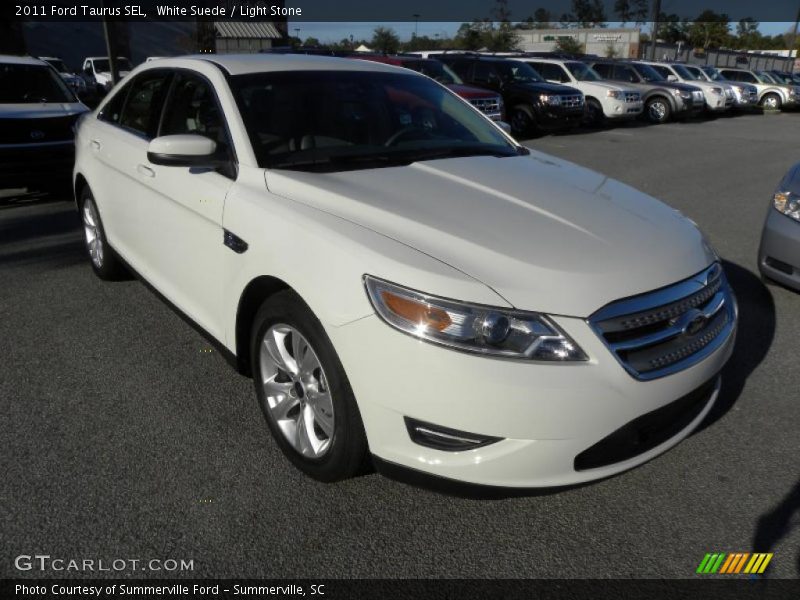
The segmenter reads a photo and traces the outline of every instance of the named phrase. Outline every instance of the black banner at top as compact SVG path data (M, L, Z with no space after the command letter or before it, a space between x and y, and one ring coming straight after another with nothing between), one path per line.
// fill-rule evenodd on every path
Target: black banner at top
M652 21L656 0L598 0L577 3L572 0L404 0L393 2L378 0L192 0L188 1L148 0L13 0L1 3L3 19L17 19L27 21L86 21L102 19L132 21L281 21L290 20L300 22L461 22L486 19L495 21L506 20L516 22L545 15L550 22L625 22L630 24ZM714 15L725 15L734 22L747 18L762 22L793 22L798 16L798 2L790 0L661 0L661 13L675 15L682 20L714 20ZM581 6L589 6L589 11L581 10Z

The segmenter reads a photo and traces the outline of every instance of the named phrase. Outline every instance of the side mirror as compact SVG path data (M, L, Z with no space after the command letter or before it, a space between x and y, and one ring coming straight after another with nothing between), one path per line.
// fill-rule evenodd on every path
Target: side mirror
M217 145L212 139L196 134L178 134L158 137L152 140L148 145L147 158L153 164L166 166L185 167L201 167L212 168L220 166L226 162L216 155Z
M678 78L674 75L671 74L667 76L667 81L670 82L677 82L678 80Z
M499 127L506 133L510 135L512 130L510 124L504 121L495 121L495 124Z

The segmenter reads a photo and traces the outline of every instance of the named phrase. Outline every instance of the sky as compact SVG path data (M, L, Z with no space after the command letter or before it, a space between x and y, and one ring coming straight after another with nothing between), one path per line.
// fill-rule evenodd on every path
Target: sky
M418 36L426 35L432 38L454 36L461 22L425 22L421 21L417 24L410 22L371 23L367 22L293 22L289 20L289 30L291 35L298 35L296 28L300 28L299 37L304 40L309 37L315 37L323 43L338 41L351 35L357 40L364 39L368 40L372 38L373 31L378 25L393 28L403 41L409 39L417 28ZM764 35L773 35L783 33L792 27L794 23L784 22L761 22L759 29ZM609 26L619 26L619 23L610 23ZM644 29L649 29L649 24Z

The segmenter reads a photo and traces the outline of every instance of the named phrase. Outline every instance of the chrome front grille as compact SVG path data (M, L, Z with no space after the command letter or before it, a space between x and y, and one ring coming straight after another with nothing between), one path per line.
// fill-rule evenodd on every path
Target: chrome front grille
M735 98L735 96L734 92L732 88L725 88L725 95L727 99L731 99L731 100Z
M690 367L708 356L725 342L734 330L736 321L735 301L720 264L716 263L693 277L663 289L615 302L601 309L589 318L589 323L617 359L630 374L639 380L649 380L665 376Z
M584 95L560 95L561 106L568 108L578 108L583 106L584 102Z
M692 92L692 97L695 104L704 104L705 101L703 92L699 90L697 90Z
M500 96L489 98L479 98L469 99L470 103L487 116L491 118L499 118L502 116L501 101Z
M625 103L636 103L641 101L641 94L638 92L625 92Z

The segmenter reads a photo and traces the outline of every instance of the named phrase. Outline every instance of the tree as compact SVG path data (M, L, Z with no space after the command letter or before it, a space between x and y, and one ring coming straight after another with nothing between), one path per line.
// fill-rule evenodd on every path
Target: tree
M620 53L616 46L613 43L609 42L606 47L605 52L605 57L610 58L615 58L619 57Z
M316 47L321 46L321 43L319 39L315 37L307 37L305 41L303 43L304 46L309 47Z
M374 49L379 52L387 54L395 54L399 50L400 40L394 29L383 27L378 27L374 29L372 41L370 45Z
M523 30L542 29L549 29L553 27L551 20L551 13L547 10L543 8L537 8L533 15L528 17L523 21L515 25L514 28Z
M710 10L704 10L691 25L688 30L689 40L695 47L702 47L706 49L710 47L718 47L730 45L729 17L725 14L718 14Z
M648 0L616 0L614 7L614 11L618 16L623 26L628 22L639 24L645 23L648 19Z
M660 13L657 40L662 40L669 43L685 42L689 40L688 31L689 24L685 21L682 21L678 15L674 14L668 14Z
M468 50L478 50L484 46L484 38L483 23L478 21L471 23L463 23L459 28L455 38L455 44L459 49Z
M571 35L560 35L556 42L556 51L571 54L584 54L584 47L576 38Z
M561 21L567 23L572 27L580 27L584 28L595 27L605 27L607 19L605 12L603 0L572 0L572 12L562 16Z

